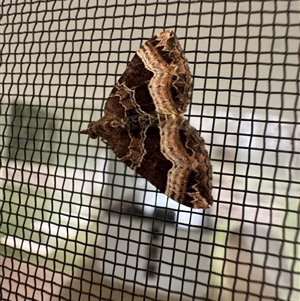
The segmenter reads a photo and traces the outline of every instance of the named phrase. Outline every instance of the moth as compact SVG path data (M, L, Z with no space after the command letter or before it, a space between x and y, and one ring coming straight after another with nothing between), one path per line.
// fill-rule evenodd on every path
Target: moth
M92 138L100 138L107 143L119 159L151 183L163 193L179 203L192 208L208 208L212 206L213 200L211 193L212 189L212 168L203 139L184 117L184 113L191 99L193 86L188 62L176 36L173 31L166 31L156 35L139 48L123 74L111 92L105 104L104 115L100 120L89 124L87 129L80 132L88 135Z

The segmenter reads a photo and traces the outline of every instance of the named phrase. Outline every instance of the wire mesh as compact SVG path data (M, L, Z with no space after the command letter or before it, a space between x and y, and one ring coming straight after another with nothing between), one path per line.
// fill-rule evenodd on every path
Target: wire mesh
M2 185L0 248L1 272L1 300L262 300L300 300L299 205L300 186L299 73L299 1L144 1L68 1L7 1L3 3L2 30L2 85L1 124L2 131L1 178ZM210 210L190 210L168 199L147 182L125 167L101 141L79 136L79 131L85 128L88 122L100 118L106 98L138 48L145 41L165 29L175 30L189 61L194 80L193 99L186 116L206 141L213 166L214 204Z

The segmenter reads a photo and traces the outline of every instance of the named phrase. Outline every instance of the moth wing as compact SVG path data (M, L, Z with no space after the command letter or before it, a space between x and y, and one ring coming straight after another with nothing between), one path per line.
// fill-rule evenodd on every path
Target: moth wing
M113 114L118 118L143 113L151 114L155 111L162 114L179 113L183 113L190 102L193 87L191 74L187 60L180 45L177 37L173 31L165 31L155 36L142 45L128 65L125 71L111 92L105 106L104 114Z
M204 141L200 136L197 130L193 127L182 117L177 119L169 119L163 122L157 127L148 128L143 142L144 154L139 166L136 168L136 172L145 178L157 188L171 198L181 204L194 208L208 208L212 205L213 201L211 193L212 189L212 168L205 145ZM128 162L123 162L128 165Z

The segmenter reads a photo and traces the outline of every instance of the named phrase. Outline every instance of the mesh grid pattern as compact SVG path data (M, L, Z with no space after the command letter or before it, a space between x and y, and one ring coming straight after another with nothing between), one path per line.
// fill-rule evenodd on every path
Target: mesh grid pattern
M1 125L2 132L1 167L0 300L276 300L300 300L299 199L300 192L299 61L299 1L145 1L66 1L5 1L1 23L2 39L2 84ZM193 99L186 116L206 141L213 167L214 205L210 210L189 210L158 193L155 188L124 166L100 140L91 140L78 134L90 120L99 120L108 95L139 46L154 35L166 29L175 30L189 61L194 80Z

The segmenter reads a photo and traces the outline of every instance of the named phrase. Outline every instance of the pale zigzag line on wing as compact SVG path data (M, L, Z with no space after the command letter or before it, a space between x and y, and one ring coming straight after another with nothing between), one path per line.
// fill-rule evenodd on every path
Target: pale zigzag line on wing
M182 145L180 138L179 131L182 125L186 121L182 118L175 119L169 119L160 127L161 139L161 150L165 157L172 162L173 166L168 173L168 179L165 193L169 196L181 202L184 198L187 188L187 180L190 173L194 158L190 158L189 154L186 151L185 146Z
M172 99L171 88L172 80L172 76L174 72L173 68L171 68L171 65L167 65L163 59L152 45L147 43L139 49L137 53L143 62L146 68L154 74L149 84L149 91L155 104L157 113L162 114L178 114L178 112L175 108Z

